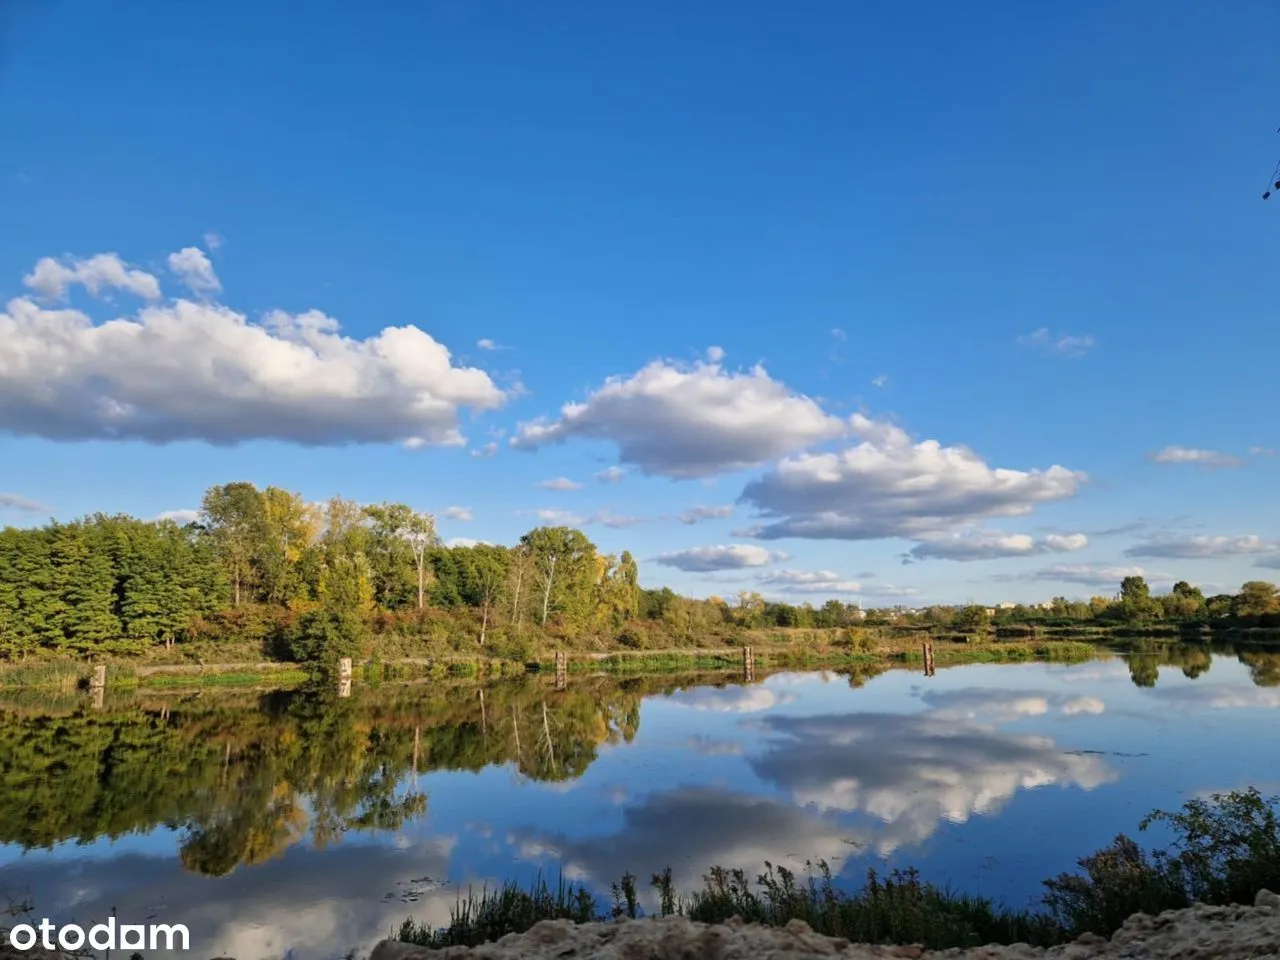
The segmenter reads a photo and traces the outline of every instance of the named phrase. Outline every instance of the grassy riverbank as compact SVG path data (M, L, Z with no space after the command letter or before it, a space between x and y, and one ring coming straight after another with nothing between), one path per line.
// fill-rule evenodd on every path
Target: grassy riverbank
M884 878L869 870L865 886L850 892L837 887L825 863L816 863L806 879L768 863L753 885L743 871L711 868L701 889L685 896L674 890L670 868L650 880L659 915L681 914L701 922L720 922L737 915L747 922L779 926L800 918L818 932L856 942L921 945L931 949L1021 943L1043 946L1067 943L1086 933L1109 937L1134 912L1153 914L1198 903L1252 903L1259 889L1280 890L1280 797L1267 798L1251 789L1188 802L1179 812L1156 811L1139 823L1139 831L1156 821L1172 830L1171 850L1147 852L1123 834L1109 846L1077 861L1081 872L1048 879L1040 907L1013 909L985 898L959 893L922 881L914 870L896 871ZM611 902L603 906L586 886L562 881L552 887L540 878L526 889L510 883L498 889L469 890L457 901L448 926L435 929L406 920L398 935L401 940L428 946L474 945L526 930L541 920L566 918L578 922L643 915L637 878L629 874L612 885Z
M922 663L923 639L913 636L806 631L776 632L749 637L754 666L761 670L795 668L815 669ZM291 687L304 682L320 669L319 665L258 661L213 661L201 656L197 662L140 661L135 658L96 661L107 666L107 686L160 688L250 686ZM678 648L662 650L565 651L567 672L575 674L599 672L614 674L680 673L692 671L742 671L744 654L741 645L715 648ZM526 658L448 653L435 656L357 660L353 679L356 683L420 677L464 676L491 677L554 669L556 650L542 650ZM974 663L1002 663L1041 660L1079 662L1099 655L1097 646L1076 640L991 640L980 642L934 641L933 650L936 664L946 666ZM81 659L35 659L0 666L0 688L73 690L86 687L96 664Z

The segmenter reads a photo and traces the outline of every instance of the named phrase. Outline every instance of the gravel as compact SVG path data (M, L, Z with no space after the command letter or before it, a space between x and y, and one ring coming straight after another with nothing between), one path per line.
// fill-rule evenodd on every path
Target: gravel
M1133 916L1109 939L1086 935L1073 943L1045 949L1018 945L927 951L918 946L883 946L858 944L817 934L798 919L781 928L746 925L736 918L722 924L708 925L675 917L576 924L566 920L541 922L524 934L511 934L498 941L472 948L451 947L434 950L387 939L378 944L369 960L667 960L778 960L904 958L911 960L1113 960L1280 960L1280 896L1263 890L1252 906L1195 906L1186 910Z

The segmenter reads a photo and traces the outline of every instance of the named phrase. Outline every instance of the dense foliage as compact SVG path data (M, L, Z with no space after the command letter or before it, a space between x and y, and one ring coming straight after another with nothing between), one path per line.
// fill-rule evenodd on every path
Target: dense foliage
M973 634L1015 624L1129 624L1220 621L1247 626L1280 626L1280 598L1274 585L1259 581L1245 583L1238 594L1204 597L1199 589L1180 581L1166 596L1153 596L1142 577L1126 577L1117 596L1076 603L1060 598L1039 607L945 607L869 610L831 598L819 607L767 601L755 592L696 600L662 589L642 589L638 565L631 554L603 555L579 529L538 526L513 545L442 546L432 517L400 504L363 505L339 498L311 505L295 492L238 482L212 487L204 496L199 521L187 524L102 515L42 527L0 529L0 658L19 659L35 654L132 653L200 640L251 644L259 655L286 660L321 661L369 650L374 638L404 640L406 653L416 644L476 650L518 659L540 641L641 649L733 638L743 631L767 628L840 629L854 624L922 626Z

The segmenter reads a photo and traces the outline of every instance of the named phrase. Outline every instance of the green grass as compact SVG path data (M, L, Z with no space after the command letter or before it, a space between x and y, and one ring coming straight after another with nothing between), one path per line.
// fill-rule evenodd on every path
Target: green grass
M310 679L310 673L301 669L274 669L260 672L246 671L214 672L195 674L171 674L157 673L138 678L135 685L150 689L165 689L195 687L238 687L268 684L274 688L289 688L303 684Z
M743 871L713 867L705 877L703 889L683 897L674 890L670 868L650 879L662 915L682 915L699 922L720 922L736 916L749 923L780 926L798 918L820 933L863 943L920 944L932 950L1020 942L1042 947L1068 943L1087 933L1109 937L1135 911L1153 915L1199 902L1215 904L1251 903L1259 890L1280 890L1280 797L1266 798L1253 788L1188 802L1179 812L1156 811L1139 823L1139 831L1158 821L1172 828L1173 847L1148 853L1122 834L1108 847L1078 861L1082 874L1062 874L1045 882L1041 908L1012 909L982 897L959 893L924 882L914 869L894 871L885 878L870 870L864 887L850 892L835 887L827 863L818 860L803 880L790 870L768 864L752 885ZM430 947L473 946L526 930L545 919L568 919L577 922L642 915L635 876L628 874L612 886L612 904L604 910L586 886L560 881L551 888L540 875L527 889L512 884L460 894L446 927L432 927L406 920L397 933L400 940Z

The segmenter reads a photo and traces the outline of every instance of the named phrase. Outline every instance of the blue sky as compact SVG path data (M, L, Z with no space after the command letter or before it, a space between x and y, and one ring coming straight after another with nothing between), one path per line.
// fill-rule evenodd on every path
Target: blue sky
M1259 199L1280 152L1276 8L1245 0L1220 13L1200 3L1031 6L1013 3L866 5L497 3L347 4L225 3L213 8L145 1L111 8L59 2L7 5L0 31L0 212L0 522L25 523L101 510L150 515L194 508L207 485L241 478L323 496L402 500L438 514L442 535L509 543L548 510L576 520L604 550L635 552L645 581L704 595L746 589L819 602L832 593L867 603L1025 599L1110 593L1130 568L1234 589L1246 578L1276 579L1278 483L1274 240L1280 209ZM699 505L733 512L685 524L678 517ZM613 464L627 471L616 483L594 478ZM582 489L538 488L563 476Z

